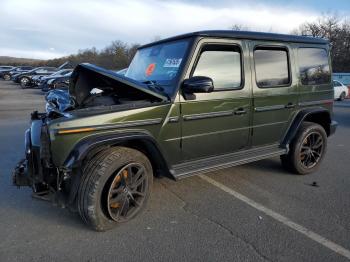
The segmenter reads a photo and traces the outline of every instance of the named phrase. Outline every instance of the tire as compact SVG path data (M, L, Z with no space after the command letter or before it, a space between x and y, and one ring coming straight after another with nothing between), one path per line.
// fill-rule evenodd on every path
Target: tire
M23 77L19 79L20 84L22 88L23 89L27 88L30 81L31 80L27 77Z
M346 93L344 92L342 92L338 100L339 101L343 101L345 99L346 95Z
M8 74L4 74L3 77L3 78L5 81L9 81L11 78L12 77Z
M151 163L144 154L134 149L123 147L116 147L104 151L98 154L86 163L83 170L83 177L80 183L78 191L78 210L81 217L86 224L96 231L105 231L113 228L120 223L129 221L141 213L146 206L150 195L153 182L153 172ZM141 172L140 179L136 179L139 171ZM131 187L142 181L142 183L134 188ZM136 180L134 184L131 180Z
M283 166L288 170L292 172L300 175L304 175L312 173L316 171L319 167L323 159L327 149L327 135L323 127L318 124L310 122L303 122L300 127L295 137L290 145L290 150L288 154L281 156L281 161Z

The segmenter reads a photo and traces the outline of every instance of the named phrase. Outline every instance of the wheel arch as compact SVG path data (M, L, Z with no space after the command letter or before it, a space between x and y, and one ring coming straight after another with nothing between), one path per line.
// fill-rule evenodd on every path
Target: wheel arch
M306 121L316 123L322 126L325 130L328 136L332 135L331 134L331 122L332 124L331 114L327 109L323 108L313 108L311 109L304 109L297 113L292 122L287 132L282 141L282 145L286 146L289 145L295 136L297 132L300 127L301 123Z
M71 181L69 190L68 203L69 205L74 203L81 179L85 175L80 171L83 169L80 167L99 153L109 148L120 146L132 148L144 153L150 161L155 174L157 175L161 174L175 180L175 178L170 171L170 166L157 142L150 134L144 133L125 133L121 134L96 135L85 138L78 142L65 161L62 169L70 171L75 174L71 174Z

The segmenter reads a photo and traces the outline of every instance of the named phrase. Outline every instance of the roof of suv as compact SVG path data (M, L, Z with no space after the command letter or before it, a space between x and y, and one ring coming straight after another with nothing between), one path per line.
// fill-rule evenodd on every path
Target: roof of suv
M208 30L206 31L199 31L180 35L164 39L148 44L144 45L139 48L141 48L160 43L176 40L182 39L195 36L209 37L226 38L243 39L260 40L266 40L282 42L308 43L315 44L328 44L329 42L327 39L305 36L289 35L285 34L269 33L259 32L245 31L223 30Z

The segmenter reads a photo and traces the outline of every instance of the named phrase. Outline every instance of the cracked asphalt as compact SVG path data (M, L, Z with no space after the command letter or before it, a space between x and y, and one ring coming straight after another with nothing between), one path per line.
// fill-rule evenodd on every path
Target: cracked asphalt
M122 224L112 231L99 233L90 230L83 224L78 215L54 206L49 203L31 198L31 189L18 189L12 186L10 176L13 166L23 155L23 136L29 122L29 115L32 110L44 110L44 100L41 91L32 89L22 90L18 85L0 80L0 261L190 261L347 261L346 258L277 221L198 177L193 177L176 182L166 179L155 179L151 198L146 210L143 214L127 224ZM350 174L349 170L350 148L350 101L335 102L335 119L340 123L335 135L329 139L328 153L320 170L314 174L306 176L292 175L282 169L278 158L269 159L258 162L207 174L211 178L320 235L350 250ZM313 181L317 183L318 187L312 186Z

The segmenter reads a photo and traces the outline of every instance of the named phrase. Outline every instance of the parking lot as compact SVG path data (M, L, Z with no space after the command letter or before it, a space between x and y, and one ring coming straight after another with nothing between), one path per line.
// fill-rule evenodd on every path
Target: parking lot
M348 261L350 257L350 194L350 101L336 102L334 108L335 120L340 123L335 135L329 139L328 152L320 170L312 175L299 176L288 173L282 169L278 158L265 160L249 164L175 182L165 178L155 180L151 199L145 212L129 223L121 225L115 229L104 233L99 233L92 231L84 225L78 215L54 206L49 203L31 198L30 188L17 189L11 185L11 171L16 163L23 155L23 139L24 131L28 126L30 112L34 110L44 110L44 97L39 89L21 89L18 85L0 80L0 257L0 261L107 261L308 261Z

